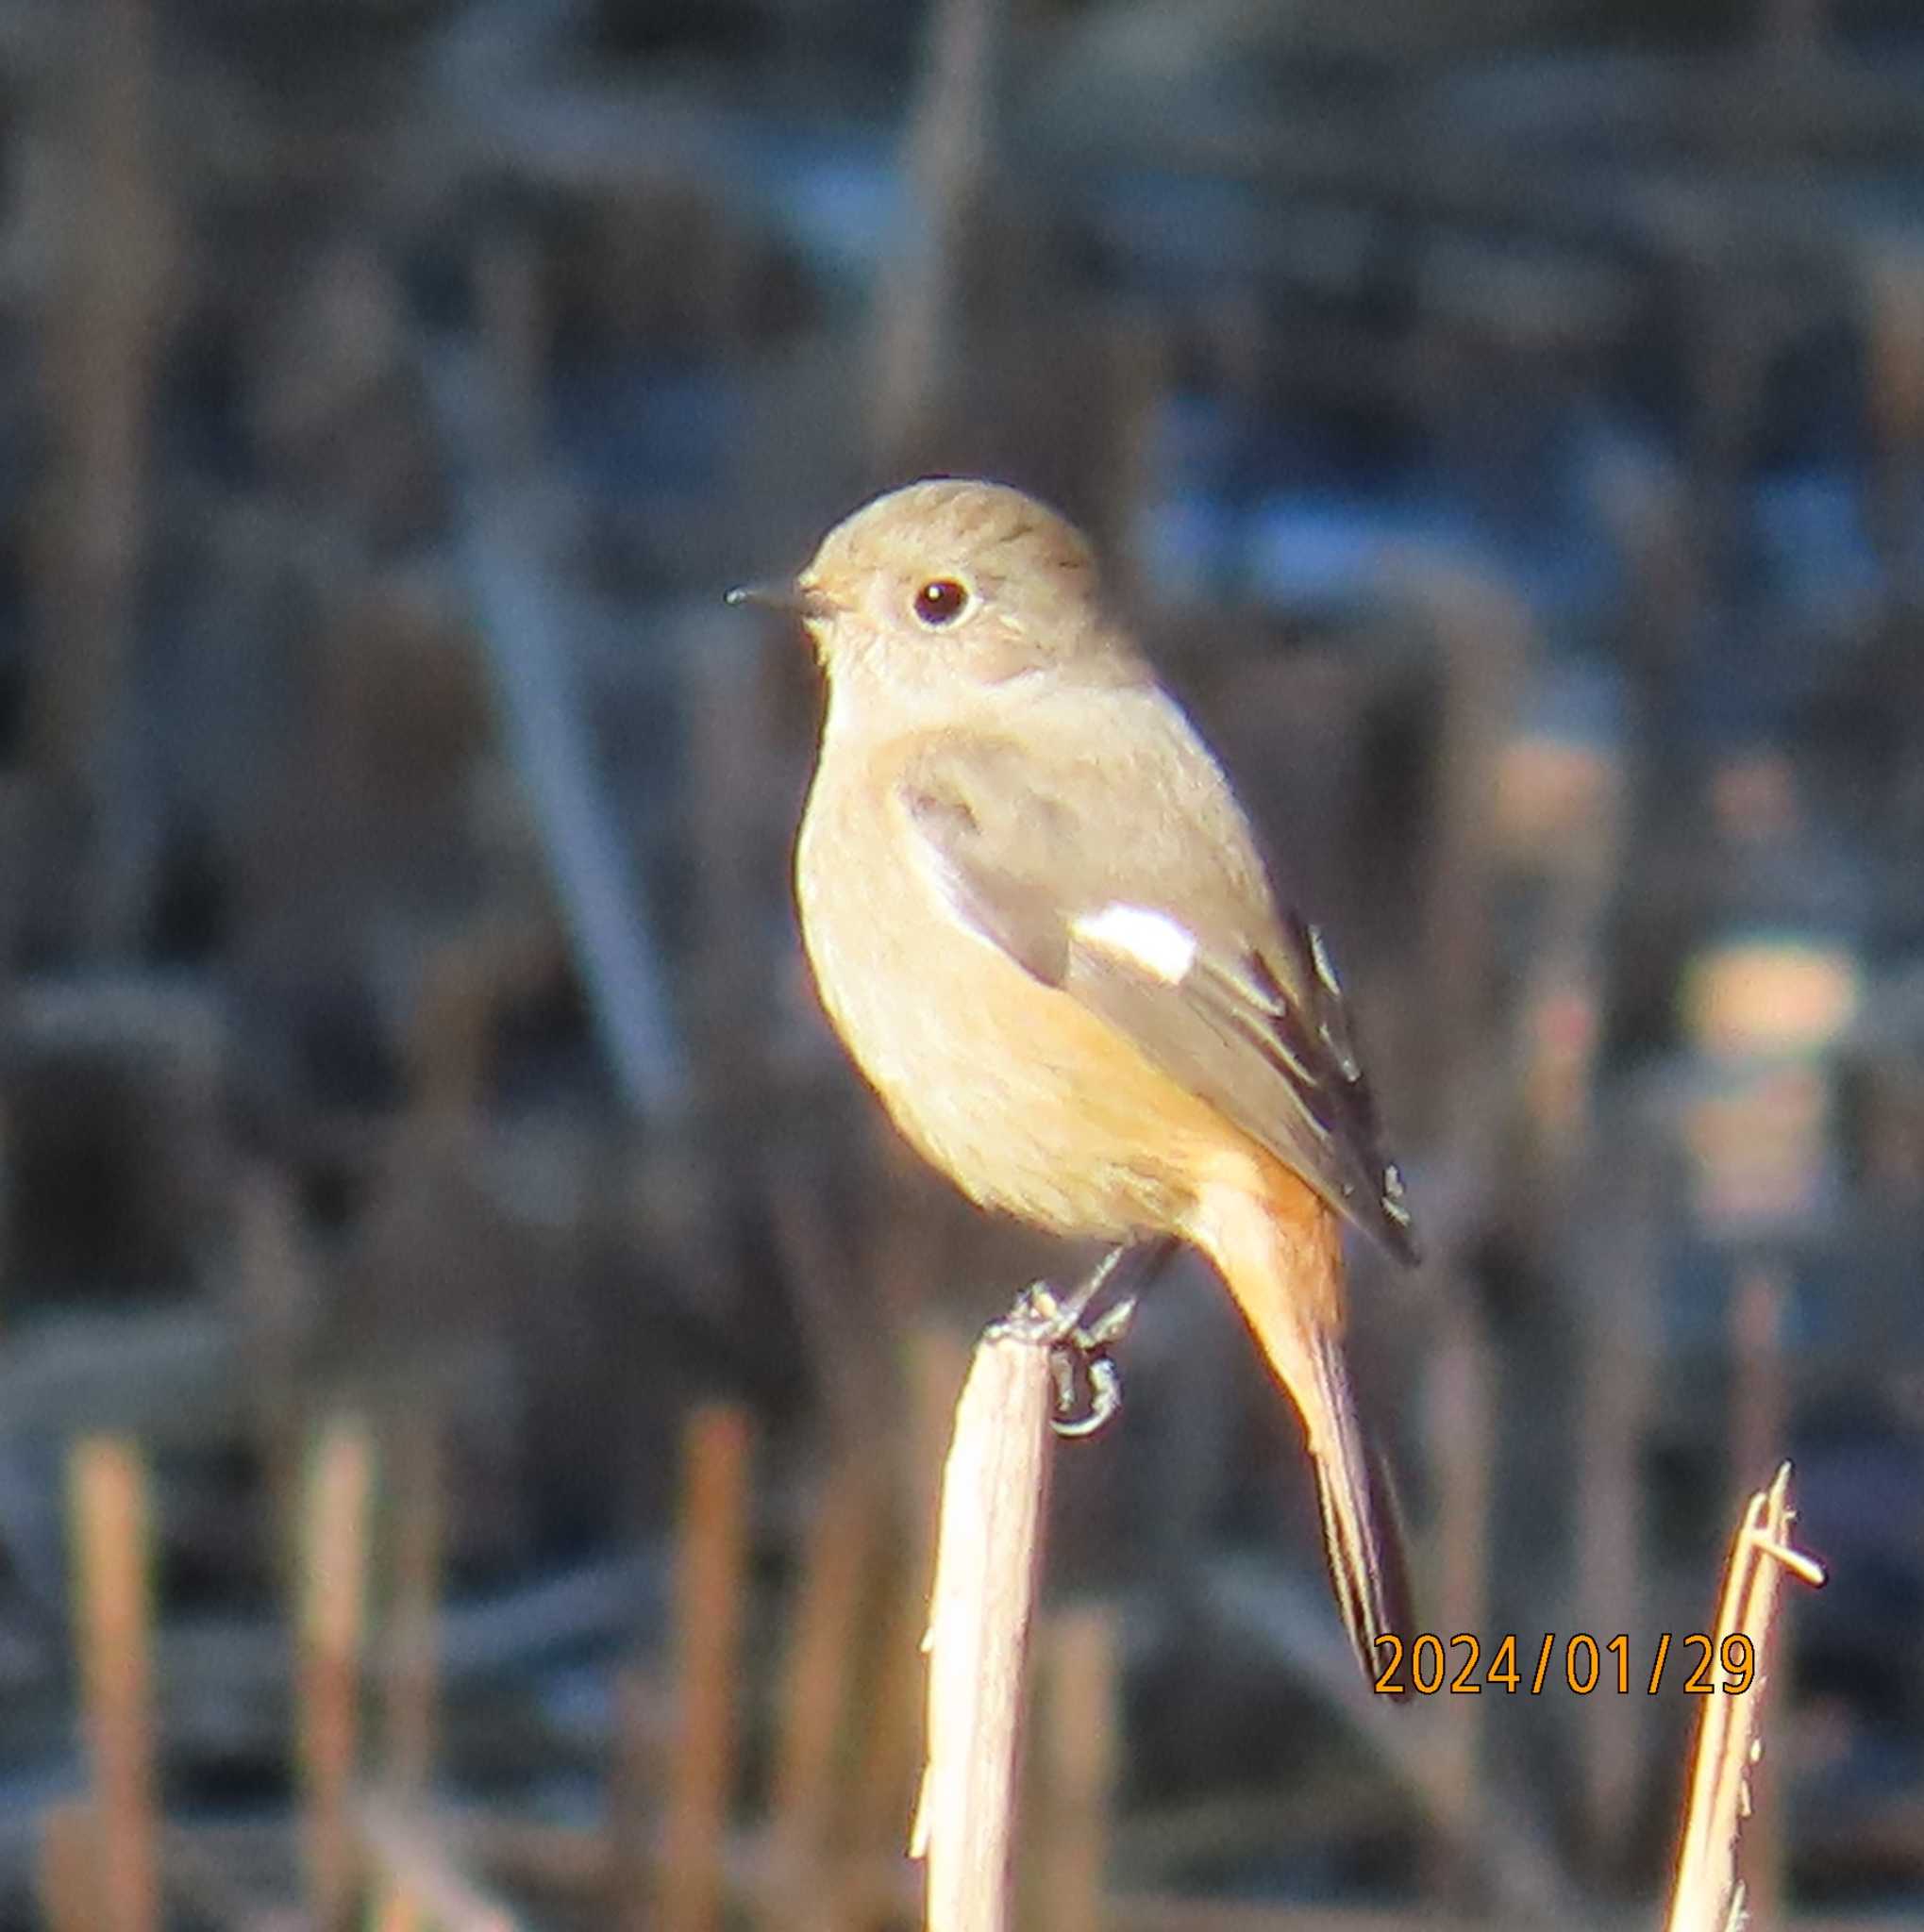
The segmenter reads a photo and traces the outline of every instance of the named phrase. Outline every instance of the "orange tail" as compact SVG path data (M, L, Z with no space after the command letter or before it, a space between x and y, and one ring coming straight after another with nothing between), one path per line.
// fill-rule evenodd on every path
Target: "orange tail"
M1340 1235L1334 1215L1300 1183L1279 1168L1273 1171L1280 1185L1266 1201L1242 1188L1225 1186L1205 1191L1193 1229L1194 1238L1212 1256L1275 1373L1300 1411L1314 1468L1328 1564L1339 1607L1364 1672L1373 1684L1389 1659L1375 1647L1381 1635L1411 1635L1410 1591L1403 1539L1384 1465L1369 1444L1355 1400L1343 1347L1344 1283Z

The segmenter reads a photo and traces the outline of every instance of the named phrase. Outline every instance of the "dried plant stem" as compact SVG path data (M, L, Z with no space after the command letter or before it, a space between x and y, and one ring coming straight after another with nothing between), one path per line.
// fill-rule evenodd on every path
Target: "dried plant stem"
M1118 1619L1112 1609L1089 1607L1052 1618L1045 1633L1044 1665L1046 1680L1043 1737L1051 1799L1051 1823L1043 1836L1044 1871L1040 1879L1040 1896L1048 1902L1049 1922L1055 1932L1095 1932L1108 1921L1103 1889L1120 1747L1118 1733Z
M925 1501L940 1481L960 1392L967 1373L967 1354L951 1329L929 1323L912 1334L909 1353L910 1417L908 1450L902 1460L909 1474L896 1507L912 1511L901 1532L865 1713L866 1735L856 1776L856 1833L864 1852L884 1848L889 1856L899 1857L902 1819L912 1804L924 1758L926 1681L917 1648L929 1628L929 1595L934 1573L933 1528Z
M1703 1699L1690 1795L1666 1932L1734 1932L1744 1918L1744 1887L1736 1867L1742 1822L1748 1814L1750 1774L1762 1753L1760 1724L1765 1658L1782 1570L1815 1587L1825 1580L1820 1567L1790 1544L1789 1463L1782 1464L1770 1488L1751 1496L1727 1563L1717 1625L1716 1674L1721 1684L1725 1641L1741 1632L1752 1645L1752 1681L1737 1695L1717 1690Z
M783 1677L780 1727L772 1799L772 1830L778 1858L805 1891L819 1890L831 1824L830 1808L838 1752L850 1713L862 1592L871 1569L881 1492L872 1469L853 1455L843 1457L829 1472L818 1500L804 1559L800 1602Z
M991 1325L977 1347L959 1405L944 1479L929 1631L928 1756L911 1852L926 1861L926 1923L930 1932L998 1932L1009 1922L1011 1849L1019 1740L1019 1709L1050 1459L1050 1348L1062 1338L1051 1310L1031 1294L1022 1298L1009 1319Z
M679 1702L656 1921L668 1932L707 1932L718 1923L723 1890L723 1849L734 1757L737 1657L746 1559L750 1428L745 1413L736 1407L711 1405L694 1412L686 1429L676 1613L676 1670Z
M150 1536L144 1470L137 1447L124 1439L94 1437L82 1440L72 1452L71 1483L85 1737L93 1790L94 1828L102 1924L109 1932L147 1932L160 1924L151 1675Z
M355 1883L354 1832L350 1807L359 1741L360 1690L365 1645L369 1515L375 1476L373 1439L363 1419L343 1415L332 1419L321 1433L310 1462L299 1540L301 1597L296 1696L297 1754L303 1802L303 1853L314 1923L326 1932L346 1924Z

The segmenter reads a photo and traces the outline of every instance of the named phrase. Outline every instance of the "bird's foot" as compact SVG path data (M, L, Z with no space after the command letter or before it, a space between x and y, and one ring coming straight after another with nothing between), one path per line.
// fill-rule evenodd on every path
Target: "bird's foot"
M1047 1348L1054 1392L1051 1426L1058 1435L1072 1438L1094 1435L1110 1422L1122 1405L1121 1374L1111 1351L1127 1328L1134 1308L1134 1296L1127 1296L1085 1326L1083 1319L1095 1299L1113 1279L1130 1248L1125 1244L1111 1251L1071 1292L1062 1296L1046 1282L1037 1282L1021 1292L1008 1324Z
M1122 1377L1111 1349L1127 1328L1135 1309L1135 1297L1129 1296L1118 1302L1087 1328L1073 1324L1051 1345L1050 1366L1054 1386L1054 1409L1050 1425L1058 1436L1071 1439L1091 1436L1100 1431L1119 1410L1122 1403Z
M1048 1349L1055 1390L1051 1426L1057 1435L1074 1439L1097 1434L1122 1407L1122 1377L1113 1351L1131 1322L1138 1293L1163 1270L1180 1243L1172 1236L1155 1236L1117 1244L1067 1295L1059 1295L1049 1284L1040 1281L1022 1291L1001 1326ZM1097 1296L1115 1284L1119 1273L1131 1290L1085 1326L1084 1318Z

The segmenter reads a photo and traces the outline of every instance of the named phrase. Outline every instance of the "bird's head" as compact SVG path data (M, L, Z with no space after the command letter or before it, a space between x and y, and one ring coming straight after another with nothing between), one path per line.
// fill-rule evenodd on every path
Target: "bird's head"
M1134 658L1105 622L1092 550L1080 533L1058 514L1012 487L974 480L934 479L910 485L870 501L830 530L791 589L736 594L781 605L801 616L831 683L881 687L899 699L928 698L1052 673L1113 680L1120 670L1133 674Z

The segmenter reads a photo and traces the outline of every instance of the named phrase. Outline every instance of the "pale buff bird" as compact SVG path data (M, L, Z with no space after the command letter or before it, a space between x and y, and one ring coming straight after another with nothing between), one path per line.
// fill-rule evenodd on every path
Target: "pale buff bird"
M1372 1681L1383 1666L1375 1640L1409 1630L1402 1545L1382 1474L1359 1421L1345 1355L1345 1219L1411 1262L1417 1254L1398 1171L1385 1157L1342 990L1317 930L1278 904L1249 827L1218 765L1103 603L1090 546L1065 521L1012 488L935 479L882 495L831 530L793 587L736 593L795 609L811 636L829 684L826 725L796 850L796 882L804 941L828 1015L896 1124L922 1154L978 1201L1063 1234L1126 1242L1173 1233L1213 1261L1302 1418L1317 1477L1330 1572L1352 1641Z

